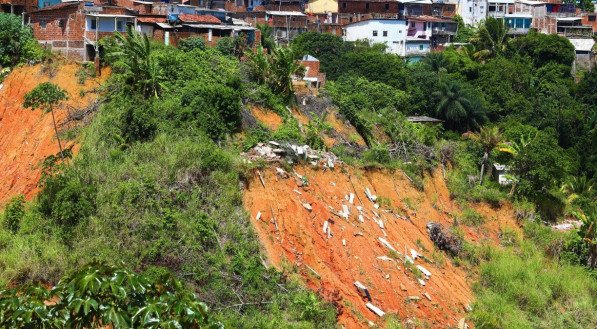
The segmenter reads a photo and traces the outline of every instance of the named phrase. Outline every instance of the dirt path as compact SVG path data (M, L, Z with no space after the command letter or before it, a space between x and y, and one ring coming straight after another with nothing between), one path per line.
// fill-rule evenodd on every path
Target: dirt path
M41 174L40 164L47 156L58 153L58 146L56 141L50 114L43 114L41 110L30 111L22 108L24 95L40 83L50 81L57 84L68 92L70 99L65 103L76 108L85 108L98 96L93 93L88 93L99 86L100 81L105 81L106 75L100 79L88 79L84 85L79 84L75 75L79 68L76 64L59 65L52 79L42 69L41 65L31 66L26 66L15 69L3 82L0 91L0 207L14 196L22 193L29 199L36 194L38 182ZM57 122L62 122L67 114L67 110L61 109L56 111ZM74 141L65 141L66 146L72 145Z
M359 295L353 283L358 280L368 288L373 304L389 314L394 313L403 321L410 319L414 324L427 325L432 328L456 327L460 319L466 316L465 307L471 303L473 295L470 286L474 278L459 267L454 266L448 257L439 252L433 253L434 247L426 232L426 225L430 220L451 226L454 218L449 215L459 208L451 201L445 183L439 174L427 179L424 193L416 190L401 172L367 172L346 168L329 171L298 168L296 173L306 176L309 183L307 187L300 187L300 180L293 177L285 179L278 177L273 169L262 171L266 187L262 186L256 174L244 195L244 203L271 263L278 268L287 268L288 264L296 266L308 286L329 300L337 302L341 312L338 322L346 328L368 328L368 320L382 325L385 321L366 308L366 299ZM482 212L491 221L481 229L464 228L467 238L475 240L483 238L497 239L499 226L516 226L509 209L497 210L482 205ZM379 238L385 239L400 254L411 255L411 248L431 260L435 260L433 264L419 258L415 260L415 265L421 265L432 274L423 286L401 260L384 260L377 257L398 256L381 243ZM365 195L365 187L378 197L379 210ZM343 208L346 204L350 213L347 220L337 215ZM357 205L363 207L363 222L359 222ZM331 230L331 238L323 230L326 220ZM351 193L355 194L353 205L345 197ZM310 212L305 206L305 202L313 208ZM260 219L255 218L260 211Z

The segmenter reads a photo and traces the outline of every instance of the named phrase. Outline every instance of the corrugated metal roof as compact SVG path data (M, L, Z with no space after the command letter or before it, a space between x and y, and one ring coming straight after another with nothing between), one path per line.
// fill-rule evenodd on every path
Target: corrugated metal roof
M304 13L296 11L266 11L266 14L274 16L306 16Z
M574 46L576 51L591 51L595 45L595 41L593 39L587 38L576 38L574 39L570 38L569 40L573 45Z

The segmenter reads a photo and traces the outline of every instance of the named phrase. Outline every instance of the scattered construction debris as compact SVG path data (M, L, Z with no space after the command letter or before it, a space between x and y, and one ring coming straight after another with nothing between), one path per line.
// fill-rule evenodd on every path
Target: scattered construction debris
M366 188L365 191L365 193L368 199L372 202L376 202L377 198L377 196L372 194L369 189L370 188Z
M430 273L427 269L420 265L415 266L428 278L432 277L431 276L431 271Z
M354 284L357 289L359 293L363 298L367 298L367 300L372 301L368 288L360 282L359 281L355 281Z
M558 231L568 231L579 228L582 226L582 222L577 220L568 220L562 223L556 224L555 224L551 226L552 229Z
M410 301L419 301L420 299L420 297L418 296L408 296L407 300L408 299Z
M368 308L372 311L377 315L380 317L382 317L386 314L381 309L370 303L367 303L366 306Z
M313 210L312 206L308 203L303 203L303 207L309 211L312 211Z
M257 219L255 220L260 220L262 215L262 214L263 213L259 212L257 213L255 218Z
M424 297L430 301L432 300L430 296L426 291L423 295L424 295Z
M397 250L385 239L381 237L379 237L378 240L379 242L390 250L394 252L397 252Z
M244 157L250 161L263 160L270 162L280 162L284 160L289 163L294 163L304 161L311 163L313 165L320 166L324 168L334 168L336 163L340 163L341 162L337 156L331 152L326 152L312 149L307 145L299 145L288 143L279 143L271 140L269 143L259 143L249 151L242 154Z

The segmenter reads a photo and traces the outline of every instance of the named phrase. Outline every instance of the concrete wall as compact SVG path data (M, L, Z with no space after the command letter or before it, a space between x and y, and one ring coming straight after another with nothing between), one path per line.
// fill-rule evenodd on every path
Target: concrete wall
M337 13L338 11L338 0L309 0L309 1L305 9L305 13L319 14L328 13L326 12Z
M486 18L487 14L488 3L487 0L458 0L457 10L458 14L462 17L465 24L476 26L483 20Z
M405 54L405 46L407 31L407 22L404 20L367 20L345 26L344 28L345 34L344 39L348 41L367 40L372 43L382 43L386 44L388 52L404 56ZM385 31L387 35L383 35ZM373 34L375 30L376 35Z

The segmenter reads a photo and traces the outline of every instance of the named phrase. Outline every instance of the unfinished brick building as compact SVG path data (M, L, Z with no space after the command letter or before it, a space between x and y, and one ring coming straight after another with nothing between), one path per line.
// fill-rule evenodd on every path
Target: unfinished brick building
M111 35L115 32L126 32L126 26L135 24L135 16L131 15L127 9L114 6L104 6L90 2L65 2L31 12L29 16L29 23L37 40L43 45L61 53L70 58L81 60L93 60L99 47L97 43L101 38Z
M9 13L19 15L33 11L37 9L38 4L36 0L0 0L0 12Z

